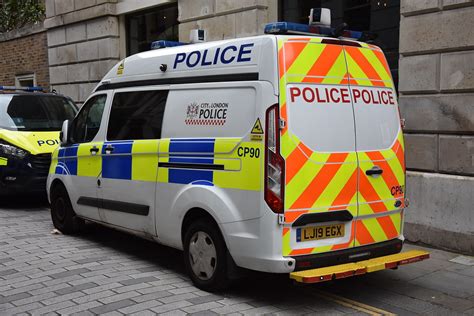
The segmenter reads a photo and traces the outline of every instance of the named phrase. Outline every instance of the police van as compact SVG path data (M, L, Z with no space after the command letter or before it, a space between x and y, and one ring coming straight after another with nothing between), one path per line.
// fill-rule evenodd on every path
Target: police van
M64 120L71 120L77 112L77 108L70 98L52 93L43 93L41 87L26 87L0 86L0 197L4 198L9 195L18 193L31 192L46 193L46 181L51 161L51 154L59 145L59 134Z
M401 252L403 242L403 218L406 205L404 143L394 86L384 54L378 46L343 37L318 36L311 33L314 27L291 34L292 23L270 24L266 35L179 46L139 53L122 60L103 78L73 121L64 123L61 147L53 155L48 183L53 225L65 233L77 232L85 220L107 225L184 251L186 268L193 282L201 289L216 290L226 286L237 267L273 273L285 273L298 282L312 283L358 275L425 259L430 255L422 251Z

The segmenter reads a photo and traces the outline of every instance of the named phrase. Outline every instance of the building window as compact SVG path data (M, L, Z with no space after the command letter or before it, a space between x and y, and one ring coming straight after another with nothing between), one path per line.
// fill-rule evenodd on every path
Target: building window
M127 50L127 56L149 50L153 41L160 40L166 40L177 41L179 37L178 30L178 8L176 3L158 7L151 10L136 12L126 16Z
M344 22L348 24L348 29L359 31L369 31L377 34L378 36L374 43L383 49L391 70L395 85L398 87L399 34L400 18L400 0L298 0L279 0L279 19L283 21L303 23L308 23L308 17L311 8L321 7L331 9L332 21L332 26L335 27Z
M36 86L36 77L34 73L33 74L21 75L19 75L15 76L15 86L20 87L29 87Z

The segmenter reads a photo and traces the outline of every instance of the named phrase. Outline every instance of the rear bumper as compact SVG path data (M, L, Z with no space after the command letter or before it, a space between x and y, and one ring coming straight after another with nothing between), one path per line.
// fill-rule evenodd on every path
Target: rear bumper
M342 264L384 256L398 253L402 250L403 240L398 239L388 241L371 245L352 248L342 250L319 254L299 256L292 257L295 261L295 271L305 270Z
M30 155L22 159L8 158L8 162L6 165L0 166L0 195L8 195L20 193L41 193L46 192L46 182L49 170L49 166L51 161L51 154L44 154L42 155Z
M332 266L314 269L295 272L290 273L290 278L302 283L316 283L345 278L349 277L378 271L386 269L396 269L398 266L421 261L429 258L429 253L421 250L412 250L406 252L378 257L366 260L348 263Z

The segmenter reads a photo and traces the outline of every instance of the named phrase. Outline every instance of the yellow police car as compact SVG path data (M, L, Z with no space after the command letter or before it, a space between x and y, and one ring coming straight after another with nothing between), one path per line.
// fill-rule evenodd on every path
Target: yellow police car
M0 196L26 192L45 192L46 180L51 160L51 154L59 144L59 135L63 121L72 119L78 110L70 98L52 93L42 93L42 88L36 87L20 88L8 86L0 86Z

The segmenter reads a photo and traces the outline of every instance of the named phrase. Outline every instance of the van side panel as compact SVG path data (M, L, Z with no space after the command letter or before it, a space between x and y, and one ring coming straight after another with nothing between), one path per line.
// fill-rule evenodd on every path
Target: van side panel
M401 235L404 203L405 179L404 144L400 121L396 94L388 65L382 52L377 46L361 43L362 47L344 46L350 80L350 87L355 116L357 153L359 162L359 188L358 192L359 208L359 218L356 223L356 233L355 246L377 243L396 238ZM384 172L380 175L368 175L367 171L377 167Z
M164 117L162 135L158 152L158 171L156 195L156 222L158 241L181 249L181 226L185 215L194 208L200 208L208 212L220 226L226 241L235 238L227 234L222 225L235 222L255 220L261 217L260 201L262 200L263 174L263 139L253 140L251 134L252 129L259 116L257 112L257 104L262 100L261 86L265 84L267 92L271 84L257 82L244 82L240 83L223 83L183 85L171 85ZM229 251L234 254L233 242L228 242ZM240 234L236 239L252 241Z
M281 153L285 161L285 220L282 250L283 256L293 256L319 253L353 247L355 232L355 221L336 222L344 225L344 234L340 237L306 241L299 240L301 230L306 226L320 226L334 224L335 222L310 223L302 228L291 225L300 217L309 214L342 210L347 211L356 219L357 213L357 156L355 152L354 122L352 105L350 100L345 58L342 46L322 43L322 38L296 37L281 37L279 41L280 109L281 117L285 122L285 126L281 131Z

